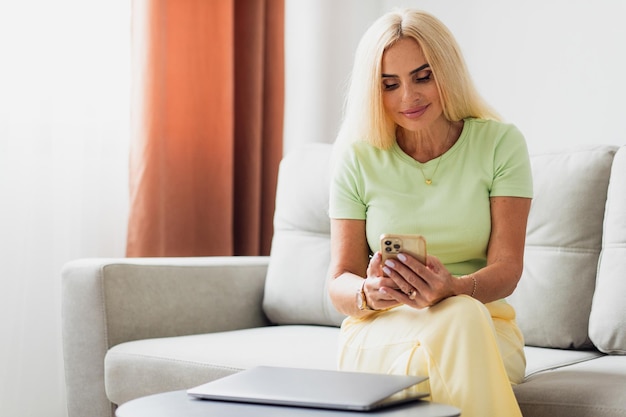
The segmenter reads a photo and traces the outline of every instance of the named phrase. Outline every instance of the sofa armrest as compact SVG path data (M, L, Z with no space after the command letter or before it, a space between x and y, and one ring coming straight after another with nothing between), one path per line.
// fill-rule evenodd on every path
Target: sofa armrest
M262 326L270 324L262 309L262 302L268 257L208 257L204 258L160 258L84 259L70 262L64 266L62 273L62 332L69 417L97 416L111 415L111 406L104 392L104 358L109 348L117 344L133 340L214 332Z

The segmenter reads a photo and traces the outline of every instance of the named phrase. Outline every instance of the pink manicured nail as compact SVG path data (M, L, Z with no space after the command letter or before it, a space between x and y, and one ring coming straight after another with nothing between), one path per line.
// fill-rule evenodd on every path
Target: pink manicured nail
M405 262L408 258L403 254L401 253L397 255L397 257L400 261Z

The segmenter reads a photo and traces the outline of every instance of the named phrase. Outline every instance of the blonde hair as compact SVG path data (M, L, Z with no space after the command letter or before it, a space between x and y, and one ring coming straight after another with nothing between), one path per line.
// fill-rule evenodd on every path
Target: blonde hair
M336 143L346 145L361 139L381 149L388 149L395 141L396 125L386 114L383 106L382 93L382 60L384 52L399 40L405 38L414 39L419 45L433 73L446 119L453 121L469 118L499 119L498 115L479 95L471 79L459 47L451 32L440 20L425 12L412 9L403 9L387 13L374 22L363 36L356 51L355 59L344 110L344 117Z

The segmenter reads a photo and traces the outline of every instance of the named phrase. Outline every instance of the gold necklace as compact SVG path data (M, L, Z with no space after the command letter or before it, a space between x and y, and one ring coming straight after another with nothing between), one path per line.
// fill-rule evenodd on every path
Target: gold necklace
M432 181L443 158L443 153L438 157L439 159L435 168L430 178L427 178L421 165L419 166L418 166L421 172L424 179L426 185L431 185ZM445 141L446 146L449 140L449 134L451 129L452 123L450 123L449 126L446 136Z
M431 177L431 178L426 178L423 168L420 165L419 167L423 177L426 185L431 185L432 183L432 179L434 176L438 168L442 158L440 156L439 159Z

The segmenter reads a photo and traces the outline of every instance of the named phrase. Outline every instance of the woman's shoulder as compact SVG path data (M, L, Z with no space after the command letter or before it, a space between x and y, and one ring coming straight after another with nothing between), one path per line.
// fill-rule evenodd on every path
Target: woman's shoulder
M466 121L468 128L468 142L469 146L466 147L466 156L472 156L479 160L484 161L488 160L497 164L504 164L508 161L525 164L528 159L528 150L525 138L518 128L514 124L500 121L480 119L471 119Z
M470 143L475 145L492 146L499 146L504 143L512 145L515 143L525 143L525 139L522 133L515 124L495 120L471 118L473 119L465 119L465 126Z
M333 162L332 164L335 170L341 167L341 169L355 170L360 171L363 165L369 165L369 161L375 159L372 154L377 149L365 141L355 141L355 142L340 144L342 143L335 143L333 151Z
M514 140L524 140L524 137L521 131L512 123L488 119L465 119L465 124L469 136L479 138L482 140L490 138L496 142L506 138L514 138Z
M494 134L501 133L499 134L514 133L521 133L515 124L496 120L488 119L473 118L469 118L465 120L466 126L469 126L471 131L476 134L480 134L483 135L489 132Z
M360 139L359 141L355 141L344 146L338 151L344 161L346 159L352 160L354 159L359 160L363 160L378 159L381 155L385 154L386 151L376 147L369 143Z

